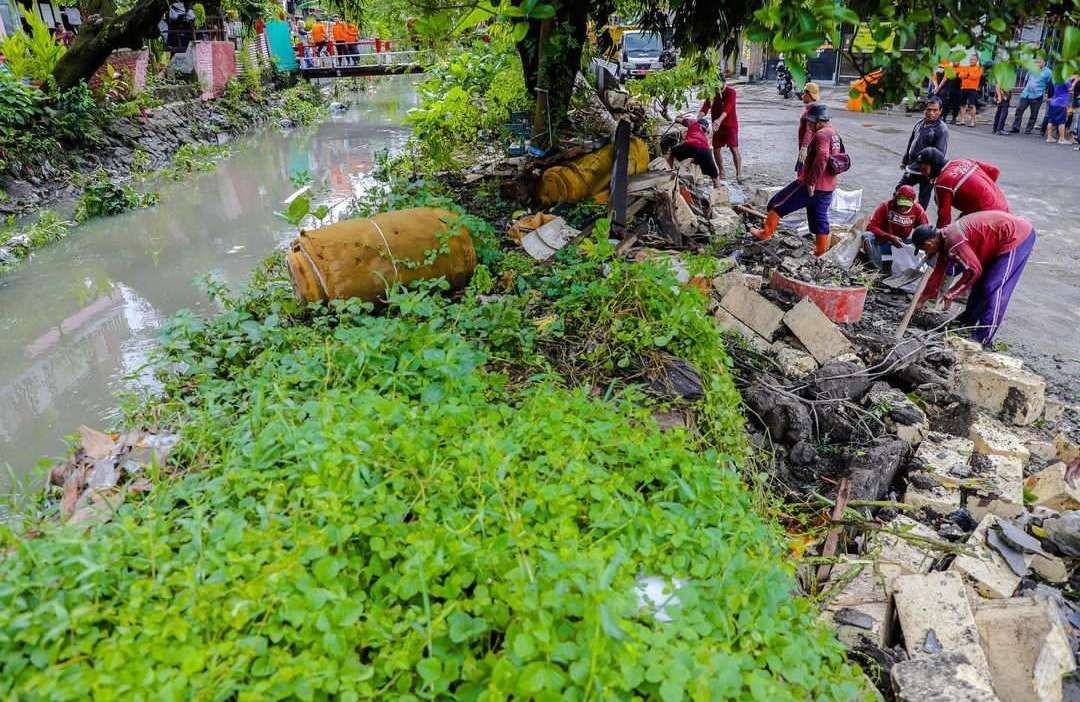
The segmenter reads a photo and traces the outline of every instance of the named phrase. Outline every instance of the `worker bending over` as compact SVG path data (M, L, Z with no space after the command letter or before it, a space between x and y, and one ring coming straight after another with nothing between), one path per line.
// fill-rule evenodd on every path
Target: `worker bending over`
M770 239L778 226L781 218L799 209L805 208L810 232L815 236L815 255L820 256L828 249L830 230L828 213L839 174L847 170L850 165L839 133L831 127L828 109L824 104L816 103L808 108L805 117L814 133L807 151L805 167L795 180L776 194L769 200L766 219L762 229L756 229L751 232L754 237L764 241Z
M1028 220L1003 211L984 211L963 216L953 223L941 229L928 225L917 227L912 236L912 243L929 256L938 255L934 269L917 306L937 296L950 262L961 268L960 278L944 296L946 308L970 289L966 309L956 320L973 328L971 338L987 346L991 343L1002 321L1012 293L1026 264L1036 240L1034 228Z
M669 167L674 168L674 161L689 159L698 165L703 174L711 178L715 188L720 186L719 170L714 158L714 154L709 145L709 140L702 120L696 119L689 115L683 115L676 121L686 127L687 131L683 142L673 147L665 156Z
M916 189L910 185L901 185L897 189L893 198L878 205L867 225L867 233L863 236L868 245L868 252L872 261L887 274L891 274L892 256L892 248L906 244L915 228L929 223L926 212L916 200Z
M996 182L1001 170L994 165L967 158L957 159L946 162L944 154L934 147L926 147L915 157L921 173L933 182L937 211L937 226L942 227L952 222L952 210L954 206L962 215L989 210L1009 211L1008 201Z

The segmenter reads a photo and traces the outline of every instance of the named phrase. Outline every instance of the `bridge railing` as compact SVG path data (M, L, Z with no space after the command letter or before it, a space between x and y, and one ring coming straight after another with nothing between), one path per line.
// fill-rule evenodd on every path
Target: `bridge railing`
M430 52L425 50L409 50L384 52L356 51L349 53L342 53L330 54L324 52L317 55L308 53L315 48L305 47L305 55L298 58L301 70L347 69L353 67L408 67L426 64L430 57Z

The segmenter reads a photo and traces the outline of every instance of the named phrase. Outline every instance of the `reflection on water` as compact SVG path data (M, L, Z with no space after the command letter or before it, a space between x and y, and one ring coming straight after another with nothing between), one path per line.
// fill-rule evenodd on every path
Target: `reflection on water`
M47 248L0 279L0 471L22 478L43 457L63 454L63 437L82 423L102 427L115 417L114 393L136 384L152 382L143 365L158 330L165 318L183 307L209 312L211 304L196 279L209 273L231 285L241 283L258 261L293 235L296 230L273 214L294 189L289 176L305 171L329 188L331 202L347 199L363 186L378 151L401 146L407 134L400 120L415 101L414 79L382 78L369 91L352 97L353 109L309 132L288 135L270 129L244 142L213 172L163 186L161 204L154 208L92 221L72 232L67 240Z

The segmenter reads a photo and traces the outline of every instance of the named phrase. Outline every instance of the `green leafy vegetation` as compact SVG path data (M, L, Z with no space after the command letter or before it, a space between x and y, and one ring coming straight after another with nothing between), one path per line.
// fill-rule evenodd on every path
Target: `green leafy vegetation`
M0 40L0 52L5 56L5 64L16 78L26 78L44 85L51 80L54 69L65 51L65 47L55 40L44 20L35 11L28 11L16 5L16 11L29 26L30 32L19 31L9 32L7 36Z
M183 144L174 155L171 168L162 169L162 174L174 180L181 180L194 173L214 171L217 166L217 161L229 153L229 146L221 145L197 144Z
M670 267L658 261L631 264L615 256L603 219L591 237L543 266L501 246L491 226L421 186L379 194L382 203L451 206L474 235L481 265L465 293L449 299L438 282L391 292L380 310L355 301L303 307L292 296L280 254L256 274L247 293L232 298L216 288L224 312L209 319L183 312L166 325L159 367L165 393L131 412L130 423L178 429L183 437L166 467L151 468L152 492L128 497L109 523L83 530L33 523L48 534L28 540L0 526L5 577L0 587L0 695L32 700L151 693L157 698L452 699L535 698L849 700L858 696L858 677L807 601L792 596L794 581L779 532L755 512L735 465L745 451L741 419L724 345L698 291L677 284ZM669 401L654 396L642 374L667 354L687 359L701 372L706 397L685 407L696 415L695 430L659 431L650 412ZM674 601L642 605L635 588L646 575L664 580Z
M295 85L282 91L280 98L280 105L273 110L273 118L280 122L287 120L294 126L303 126L312 124L326 116L327 109L324 103L321 92L318 87L306 81L301 81Z
M706 62L686 61L679 62L674 68L651 73L639 80L628 82L630 93L644 102L655 101L661 112L670 118L669 107L683 105L689 94L702 98L714 94L720 83L717 56L708 54Z
M475 158L476 149L496 144L506 128L512 111L527 109L529 100L521 72L520 60L511 42L504 38L494 38L489 42L477 42L432 67L428 78L420 85L420 104L408 114L407 121L413 128L412 148L405 149L412 157L407 166L419 172L429 173L459 166L467 160Z
M114 182L105 171L98 171L85 185L75 211L75 219L79 222L84 222L94 217L115 215L129 210L152 206L158 202L160 195L156 192L139 193L130 185Z
M7 270L31 254L35 249L66 237L70 228L74 223L64 219L54 211L44 210L31 225L21 228L17 227L13 221L9 221L6 226L0 229L0 247L7 253L9 260L0 259L0 272Z

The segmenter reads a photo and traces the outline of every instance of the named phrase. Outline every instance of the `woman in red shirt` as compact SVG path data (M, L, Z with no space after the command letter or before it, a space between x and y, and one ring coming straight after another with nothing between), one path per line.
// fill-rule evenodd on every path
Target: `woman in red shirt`
M737 182L742 183L741 168L741 156L738 138L739 125L736 109L736 91L722 79L717 92L711 99L706 99L699 111L699 117L704 117L707 113L711 114L713 134L712 143L714 156L720 179L724 178L722 151L725 146L731 151L735 169Z

